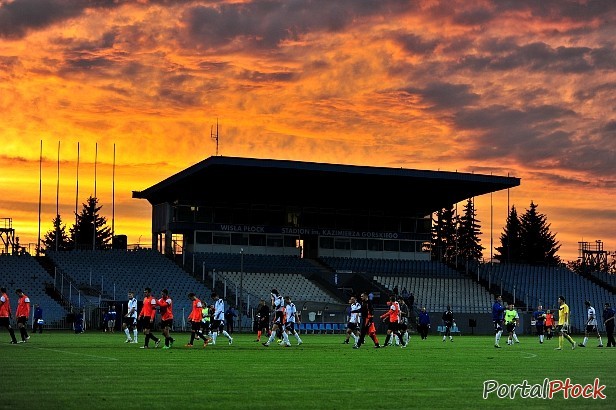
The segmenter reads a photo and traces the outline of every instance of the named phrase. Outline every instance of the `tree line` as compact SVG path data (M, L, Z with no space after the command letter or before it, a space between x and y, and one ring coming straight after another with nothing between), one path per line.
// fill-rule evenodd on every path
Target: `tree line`
M42 251L63 251L77 249L111 249L112 235L111 228L107 226L107 218L99 214L103 206L98 204L98 199L94 197L90 196L82 206L81 212L75 214L75 221L67 233L67 227L59 213L52 221L53 228L47 232L41 240Z
M495 247L495 259L502 263L512 263L551 266L559 265L561 260L557 253L560 248L560 244L550 230L550 226L545 215L538 212L538 205L531 201L530 207L519 217L515 205L510 208L504 231L500 236L500 246ZM477 218L472 199L468 199L460 216L453 207L441 209L434 214L431 247L432 259L451 264L456 264L482 260L484 247L480 244L481 227L480 222Z

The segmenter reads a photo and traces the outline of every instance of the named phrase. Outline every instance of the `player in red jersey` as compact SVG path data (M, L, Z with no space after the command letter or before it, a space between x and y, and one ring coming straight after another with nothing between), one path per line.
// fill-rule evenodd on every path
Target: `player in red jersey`
M154 322L156 314L156 310L157 302L155 298L151 293L151 288L148 287L144 289L144 296L142 309L139 315L139 319L145 338L143 349L148 349L150 339L154 340L156 348L160 343L160 339L153 335L151 331L154 326Z
M0 327L4 327L8 330L12 340L10 344L17 344L17 340L13 329L10 324L10 319L12 318L12 314L10 304L10 300L6 292L7 291L5 287L0 287Z
M27 323L30 313L30 300L28 296L23 293L22 289L17 289L15 293L19 296L18 303L16 314L17 324L21 335L21 339L20 343L24 343L31 338L30 337L27 332Z
M173 325L172 300L167 289L163 289L161 293L161 298L157 302L159 309L161 317L161 327L163 335L165 338L165 345L162 349L167 349L171 348L175 340L170 336L170 332Z

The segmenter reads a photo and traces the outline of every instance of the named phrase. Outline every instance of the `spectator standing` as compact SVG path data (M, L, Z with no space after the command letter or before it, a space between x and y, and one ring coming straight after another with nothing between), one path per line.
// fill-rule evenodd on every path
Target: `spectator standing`
M38 329L38 332L40 334L42 333L44 321L43 316L43 311L39 304L35 304L35 308L33 316L33 333L36 333Z
M616 310L610 306L610 303L605 303L604 308L603 315L603 319L606 330L607 336L607 347L616 347L616 341L614 337L615 322Z
M422 340L426 340L430 327L430 319L425 307L422 307L419 314L418 321L418 329Z
M234 306L230 305L226 311L225 314L225 318L227 333L231 334L234 330L234 323L235 319L238 315L237 311Z

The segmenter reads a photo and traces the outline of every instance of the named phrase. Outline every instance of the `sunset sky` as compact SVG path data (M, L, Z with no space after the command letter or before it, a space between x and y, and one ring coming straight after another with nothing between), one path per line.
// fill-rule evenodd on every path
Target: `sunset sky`
M114 227L116 234L127 234L129 243L151 243L150 205L144 200L131 199L131 191L144 189L177 172L216 153L216 144L210 137L210 126L220 123L219 155L508 175L521 178L521 186L475 199L483 233L484 257L489 258L491 237L497 247L507 215L508 200L522 215L534 200L562 246L559 254L564 261L578 258L578 241L604 240L606 250L616 251L616 2L612 0L444 0L440 1L364 0L197 1L148 0L0 0L0 218L10 217L22 244L38 241L39 165L40 145L43 140L42 237L55 217L58 146L60 141L59 213L69 225L74 221L77 143L80 147L79 206L94 192L95 147L98 143L96 194L111 225L113 151L116 146Z

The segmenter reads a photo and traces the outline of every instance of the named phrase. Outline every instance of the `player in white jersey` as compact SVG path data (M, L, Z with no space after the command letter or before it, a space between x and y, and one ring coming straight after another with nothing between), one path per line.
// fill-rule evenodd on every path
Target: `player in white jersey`
M597 347L603 347L602 339L597 326L596 313L594 308L589 301L584 301L587 309L587 319L584 339L582 343L577 346L582 347L586 347L586 343L588 342L588 338L589 334L593 333L597 336L599 343Z
M286 296L284 299L285 303L285 319L284 332L289 335L293 335L296 339L299 346L303 343L300 337L295 328L295 325L300 323L299 317L296 306L292 302L290 296ZM288 347L290 343L287 338Z
M136 324L137 324L138 306L138 302L134 295L134 291L129 291L128 294L127 312L124 317L123 324L123 330L127 337L125 343L138 343L138 332ZM134 336L131 339L131 330Z
M350 307L349 319L347 324L346 335L345 341L343 343L347 345L352 334L356 345L359 339L360 332L361 320L360 313L358 313L361 308L361 304L357 300L355 296L352 296L349 301Z
M284 330L285 315L285 311L284 298L280 294L277 289L273 288L271 292L271 299L272 307L274 311L274 320L272 327L271 334L267 342L262 343L263 346L268 347L273 341L277 335L282 338L282 346L290 346L287 334Z
M214 301L214 314L212 320L211 326L212 334L212 344L216 344L218 333L222 333L228 340L229 345L233 344L233 339L224 328L224 318L225 308L224 301L214 292L211 296Z

